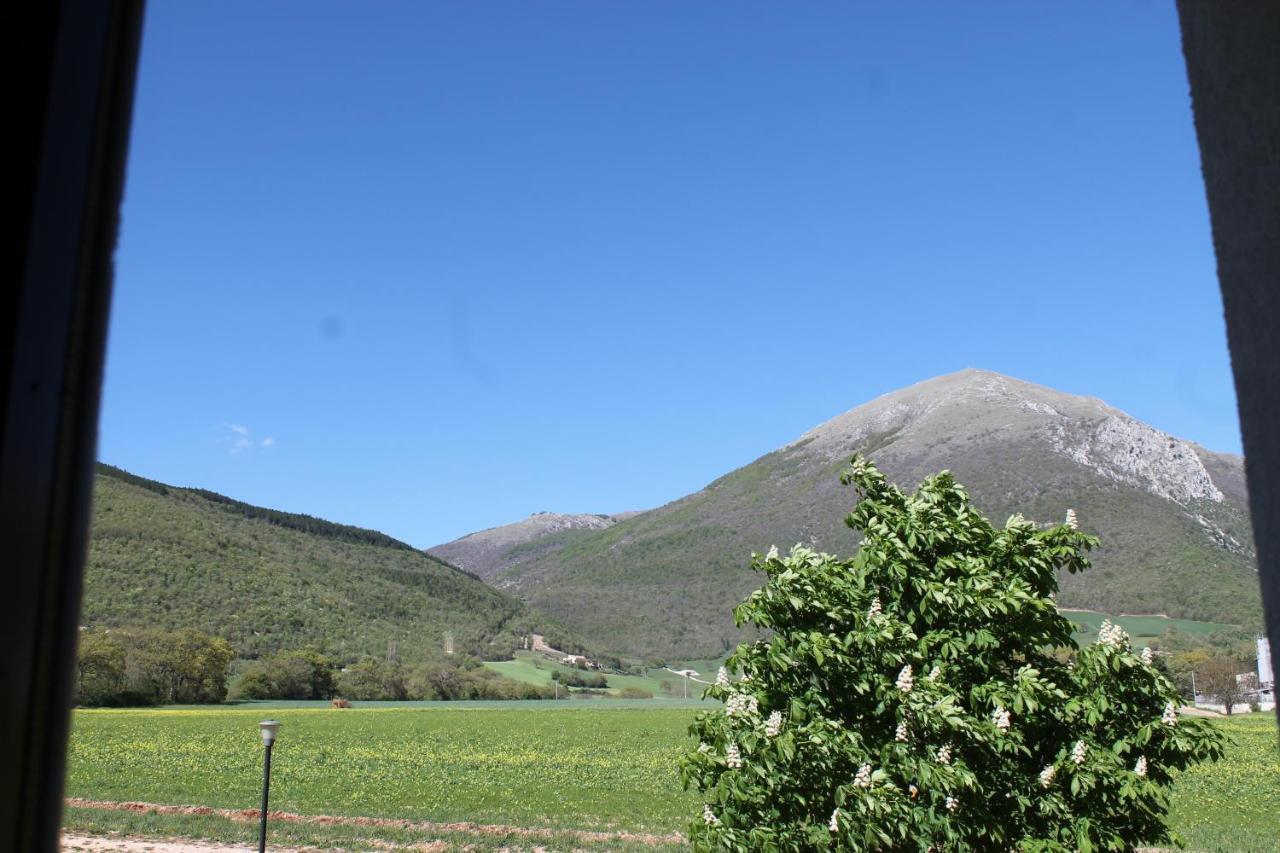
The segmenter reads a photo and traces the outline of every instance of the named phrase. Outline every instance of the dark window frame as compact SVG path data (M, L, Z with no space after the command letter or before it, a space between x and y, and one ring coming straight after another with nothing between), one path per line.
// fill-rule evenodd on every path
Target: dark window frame
M74 662L116 237L144 5L142 0L55 0L10 9L12 80L23 81L11 99L9 181L4 203L13 209L5 259L8 285L0 294L0 538L9 589L0 600L0 850L53 851L58 847ZM1177 0L1238 399L1265 614L1272 648L1280 648L1280 405L1280 53L1280 5L1270 0Z

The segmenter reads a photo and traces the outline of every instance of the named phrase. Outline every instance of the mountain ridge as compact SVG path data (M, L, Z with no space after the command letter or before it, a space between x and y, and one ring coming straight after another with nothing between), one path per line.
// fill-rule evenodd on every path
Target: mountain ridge
M1046 523L1060 520L1068 507L1079 510L1082 525L1103 537L1093 571L1061 578L1063 606L1157 612L1229 623L1252 622L1260 612L1242 458L1209 450L1151 427L1097 398L1073 395L985 370L966 369L889 392L823 422L783 446L670 503L600 529L555 533L507 554L505 567L487 579L597 641L629 654L696 658L722 651L737 635L729 615L733 606L760 581L747 567L750 552L798 542L848 555L857 543L840 522L855 498L838 486L837 475L854 451L869 455L894 482L909 489L939 470L950 469L995 524L1017 511Z
M490 582L508 568L514 560L535 550L554 548L567 537L573 537L575 531L585 532L604 529L639 513L633 512L610 514L562 513L539 511L513 523L491 527L468 534L456 540L427 548L426 552L484 580Z

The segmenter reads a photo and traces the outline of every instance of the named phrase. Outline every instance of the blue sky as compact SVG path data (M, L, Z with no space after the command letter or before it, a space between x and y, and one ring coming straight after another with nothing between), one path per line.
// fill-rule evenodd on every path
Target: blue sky
M99 457L145 476L378 529L423 547L539 510L607 512L655 506L692 491L860 402L910 383L973 365L1105 400L1158 427L1218 450L1239 452L1238 424L1175 11L1171 2L1017 3L676 2L188 3L149 3L130 158L105 390Z

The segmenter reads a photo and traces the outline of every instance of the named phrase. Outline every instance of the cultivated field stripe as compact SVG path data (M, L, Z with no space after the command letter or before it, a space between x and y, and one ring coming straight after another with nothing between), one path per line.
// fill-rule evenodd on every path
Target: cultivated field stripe
M686 839L679 833L660 835L620 831L616 832L546 829L461 822L447 823L404 819L300 814L280 811L268 811L269 820L303 824L355 826L403 829L437 833L454 832L490 836L511 836L548 839L570 837L585 843L624 841L653 846L684 843ZM165 814L212 815L235 821L245 822L258 821L260 814L258 809L219 809L205 806L173 805L131 801L103 801L78 798L66 798L66 805L78 808Z

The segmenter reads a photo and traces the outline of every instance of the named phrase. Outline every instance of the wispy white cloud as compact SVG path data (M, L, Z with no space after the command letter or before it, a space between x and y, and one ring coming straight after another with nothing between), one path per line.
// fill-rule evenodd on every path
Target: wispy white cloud
M222 428L226 430L222 440L229 445L230 453L236 453L257 448L265 449L275 447L278 441L272 436L268 436L259 440L253 436L252 431L246 426L227 422L222 424Z

